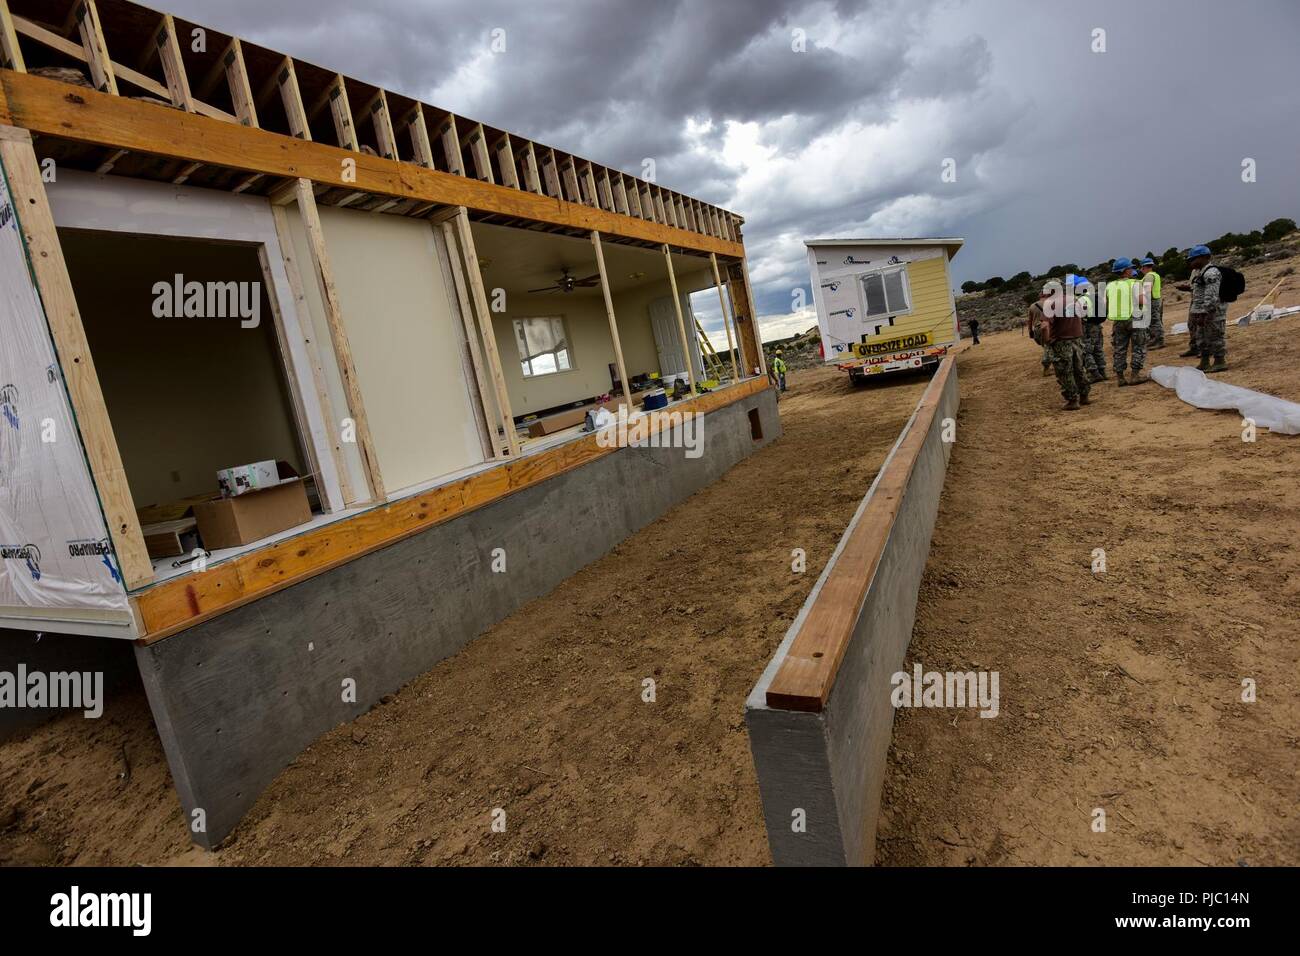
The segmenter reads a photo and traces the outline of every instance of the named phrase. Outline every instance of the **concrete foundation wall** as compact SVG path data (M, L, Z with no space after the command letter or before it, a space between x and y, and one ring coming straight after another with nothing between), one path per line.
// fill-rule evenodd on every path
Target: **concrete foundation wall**
M911 470L911 475L823 711L815 713L768 708L765 694L839 555L838 549L747 701L747 722L773 861L779 865L869 865L874 857L877 818L892 729L891 676L903 668L915 618L917 596L937 515L951 444L942 440L945 418L955 418L960 400L955 365L941 386L937 409ZM893 451L881 471L906 465ZM807 826L798 833L793 824L800 809ZM870 491L849 529L859 520L871 495ZM895 446L895 453L912 426L910 421Z
M625 448L152 645L135 647L139 666L179 794L189 820L202 809L207 831L192 833L197 843L211 848L227 836L277 774L320 734L357 716L531 600L549 590L782 433L773 391L766 390L705 415L703 456L688 460L680 448ZM492 571L493 549L504 549L506 572ZM762 440L751 438L750 411L760 416ZM344 698L347 681L355 682L355 698Z

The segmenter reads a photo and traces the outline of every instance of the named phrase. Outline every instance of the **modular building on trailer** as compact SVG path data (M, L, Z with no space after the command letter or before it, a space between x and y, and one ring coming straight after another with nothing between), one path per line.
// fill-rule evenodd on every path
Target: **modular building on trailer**
M958 238L831 239L807 241L813 295L819 323L824 360L847 372L856 383L867 375L935 366L959 339L957 318L948 265L964 242Z
M0 0L0 402L0 660L52 659L34 640L51 632L133 649L176 783L200 844L219 843L277 772L323 730L356 716L781 433L753 317L740 217L649 182L125 0ZM672 416L649 421L659 440L622 448L584 430L587 412L658 406L668 385ZM718 301L729 349L704 375L691 295ZM687 413L704 426L703 454L672 447Z

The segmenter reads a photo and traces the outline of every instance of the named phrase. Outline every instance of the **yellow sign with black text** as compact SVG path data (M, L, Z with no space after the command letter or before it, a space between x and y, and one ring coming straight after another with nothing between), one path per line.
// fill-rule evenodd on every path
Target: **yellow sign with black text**
M862 343L853 343L851 347L853 352L860 357L865 357L913 349L931 344L933 335L927 331L892 339Z

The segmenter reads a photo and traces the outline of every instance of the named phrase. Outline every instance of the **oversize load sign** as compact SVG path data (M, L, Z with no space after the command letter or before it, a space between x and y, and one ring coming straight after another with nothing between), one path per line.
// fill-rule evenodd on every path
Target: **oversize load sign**
M923 332L887 340L852 344L852 351L857 355L864 357L918 348L931 344L932 337L930 332Z

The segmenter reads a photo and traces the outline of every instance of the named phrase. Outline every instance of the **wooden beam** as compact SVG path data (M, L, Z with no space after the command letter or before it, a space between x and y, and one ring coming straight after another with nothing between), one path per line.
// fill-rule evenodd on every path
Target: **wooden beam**
M525 141L524 145L517 153L518 158L522 161L523 179L525 188L532 192L540 195L544 194L541 177L538 166L534 145L531 141Z
M732 325L728 320L728 310L723 291L722 283L717 261L716 254L710 253L710 261L720 304L720 311L727 337L729 352L734 379L739 379L739 375L736 354L735 343L732 333ZM734 311L731 320L734 322Z
M469 134L466 144L470 150L471 158L474 164L476 177L480 180L489 184L495 183L486 142L486 135L482 124L476 124Z
M344 79L341 74L336 74L327 94L327 99L336 136L336 143L339 147L355 152L360 151L352 113Z
M634 408L613 304L599 231L592 231L591 238L595 251L603 296L620 380L628 414L632 413Z
M685 367L689 382L692 396L698 394L693 365L687 339L686 328L672 261L671 249L666 243L663 247L674 307L676 315Z
M0 0L0 65L20 72L26 71L23 55L17 37L12 17L8 8L7 0Z
M458 251L459 243L455 225L449 219L435 225L442 230L453 277L453 282L465 335L470 352L476 388L485 421L491 432L491 444L494 458L505 458L509 453L509 436L513 429L513 422L504 419L500 409L490 395L488 382L490 374L486 367L482 353L482 338L475 319L462 258Z
M345 506L357 500L342 444L341 423L336 414L328 389L312 320L286 210L283 203L272 203L272 213L283 263L301 328L316 396L329 432L327 436L339 483L341 495Z
M768 707L809 712L821 711L834 686L836 674L852 637L860 609L874 580L918 458L934 422L955 357L950 353L941 363L918 404L906 431L890 454L851 530L847 532L823 581L765 694Z
M484 350L496 393L498 404L505 426L509 453L512 457L518 455L519 449L507 387L503 372L490 308L483 283L467 210L462 206L454 220L459 240L461 257L469 284L472 302L480 320Z
M164 14L159 28L155 34L155 44L163 67L166 84L173 105L189 112L196 112L196 106L191 91L176 33L174 18L169 14Z
M422 105L417 103L406 119L405 124L411 140L413 156L416 163L424 168L435 169L432 147Z
M392 125L386 93L381 88L370 107L370 112L380 156L392 160L399 159L395 135Z
M743 247L686 231L500 186L486 184L438 170L426 170L414 164L347 152L326 144L309 142L306 130L302 141L292 142L280 134L104 94L28 74L0 70L0 80L14 124L44 135L285 178L304 178L338 187L342 158L351 157L356 161L357 191L467 208L581 230L660 244L738 259L744 254ZM296 113L301 116L300 95L288 63L281 68L288 74L281 90L297 105Z
M760 374L766 375L767 370L766 357L762 347L761 328L759 321L756 302L750 281L747 265L747 258L742 258L739 264L746 296L749 301L756 349L759 361Z
M72 285L41 175L40 167L29 134L8 128L0 139L0 157L7 177L17 219L28 249L30 263L88 462L126 588L138 588L153 580L153 571Z
M465 177L461 146L456 125L456 119L453 114L449 114L439 129L439 136L448 164L448 172L457 176Z
M258 121L249 78L240 40L236 37L232 41L220 60L229 88L236 117L241 124L250 127L258 127Z
M618 451L613 444L603 448L594 434L496 465L471 476L366 511L249 552L213 566L202 574L186 574L157 584L135 596L134 603L145 634L137 643L150 644L465 514ZM753 379L699 397L680 407L683 411L705 414L741 401L765 388L767 383ZM648 423L649 435L671 425L656 416Z
M501 172L502 185L516 189L520 188L519 176L515 163L513 148L509 133L504 133L495 145L495 149L499 168Z
M106 46L98 12L94 0L81 0L74 8L73 13L91 75L91 82L97 90L116 95L118 90L112 62Z
M545 195L555 199L563 199L563 194L557 160L553 149L547 148L542 159L542 173Z
M382 501L386 494L345 327L343 323L341 306L335 285L318 210L310 181L300 178L296 185L296 199L308 237L311 257L339 370L348 399L350 415L355 424L356 442L360 451L370 483L373 499Z

